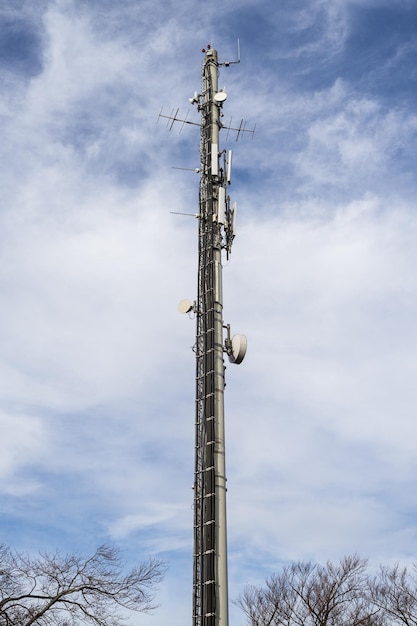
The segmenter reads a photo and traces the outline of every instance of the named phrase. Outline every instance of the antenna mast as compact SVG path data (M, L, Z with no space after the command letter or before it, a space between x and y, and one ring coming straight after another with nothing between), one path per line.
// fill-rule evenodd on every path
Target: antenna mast
M201 160L198 281L196 347L196 425L194 503L194 537L193 626L228 626L228 595L225 462L224 407L223 316L221 245L221 225L218 220L220 211L219 196L225 196L223 182L219 176L219 137L220 107L214 99L218 91L218 64L217 51L208 49L205 55L202 69L201 124L201 135L200 154Z
M195 432L193 595L193 626L228 626L228 583L227 560L226 493L224 406L225 371L224 356L225 351L231 362L238 364L243 360L246 350L246 337L239 334L230 339L230 325L225 326L223 319L222 268L222 249L229 257L235 233L236 203L231 207L227 189L231 182L232 151L220 150L219 141L223 105L227 97L226 91L218 89L219 66L240 62L219 63L217 51L208 46L202 66L202 86L200 95L196 92L189 102L196 105L201 114L200 131L200 171L198 229L198 294L194 305L188 300L181 301L178 308L183 313L193 310L196 316L196 409ZM174 116L159 115L168 118L172 128L173 122L194 123L177 117L178 109ZM228 128L240 134L245 131L241 124L239 128ZM222 338L226 328L226 339Z
M201 136L200 149L201 167L199 196L198 293L196 307L196 408L195 443L194 518L193 622L193 626L228 626L228 583L227 560L226 493L224 399L225 376L223 333L222 248L229 256L234 235L232 231L234 221L227 189L231 181L231 151L226 162L226 152L219 149L219 131L221 127L222 107L228 95L218 89L218 79L219 65L217 51L209 48L205 53L202 69L202 92L198 99L198 105L201 112ZM225 345L233 361L230 336Z

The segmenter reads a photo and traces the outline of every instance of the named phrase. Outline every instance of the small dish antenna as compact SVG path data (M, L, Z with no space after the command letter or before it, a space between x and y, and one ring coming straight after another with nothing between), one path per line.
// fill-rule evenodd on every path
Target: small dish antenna
M193 305L189 299L185 299L181 300L178 306L178 309L179 313L183 314L188 313L193 310Z
M245 335L234 335L231 341L231 348L228 353L229 361L235 364L240 364L243 360L246 354L247 348L247 339Z
M214 99L217 104L222 105L225 101L227 99L227 95L225 91L220 91L214 95Z

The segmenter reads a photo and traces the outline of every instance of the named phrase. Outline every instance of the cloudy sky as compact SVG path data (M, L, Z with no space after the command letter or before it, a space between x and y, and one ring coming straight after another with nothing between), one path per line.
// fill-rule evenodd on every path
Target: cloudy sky
M222 135L223 147L234 150L231 196L239 205L238 231L229 263L224 267L224 314L234 333L247 334L249 347L244 363L227 367L226 405L230 594L235 599L246 583L258 583L288 561L336 559L354 551L378 564L417 557L417 273L416 150L417 128L417 3L413 0L198 0L13 0L0 7L0 172L2 196L0 215L0 540L20 549L92 550L106 540L125 547L128 561L155 555L167 561L169 570L157 596L161 606L153 616L134 618L133 624L180 626L191 620L192 500L194 416L194 321L176 313L179 300L196 296L197 220L169 212L197 212L198 174L180 169L199 167L199 132L194 126L168 128L157 114L178 109L198 122L198 114L187 99L200 89L202 48L210 42L224 62L236 58L239 37L242 63L221 69L220 82L228 91L224 117L256 127L254 139ZM234 608L231 623L242 624L243 616Z

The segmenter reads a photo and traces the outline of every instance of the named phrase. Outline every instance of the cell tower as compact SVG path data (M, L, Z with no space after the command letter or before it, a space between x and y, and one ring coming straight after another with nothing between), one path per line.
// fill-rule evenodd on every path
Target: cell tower
M201 114L200 131L200 174L198 228L198 282L197 299L193 304L188 300L181 301L178 308L183 313L193 311L196 319L196 406L195 439L194 516L193 596L193 626L228 626L228 584L227 561L226 494L224 406L225 370L224 353L228 355L230 362L238 364L243 360L246 350L246 336L240 335L230 336L230 325L225 325L223 319L222 254L230 255L236 227L236 202L231 206L228 188L231 182L232 166L232 151L220 150L219 133L222 128L238 133L247 132L242 121L238 128L225 127L222 123L224 103L227 97L225 90L218 87L219 66L240 62L219 63L217 51L208 47L204 52L201 93L195 93L190 102L196 105ZM187 120L178 118L178 108L175 115L166 116L172 124L176 121L195 124Z

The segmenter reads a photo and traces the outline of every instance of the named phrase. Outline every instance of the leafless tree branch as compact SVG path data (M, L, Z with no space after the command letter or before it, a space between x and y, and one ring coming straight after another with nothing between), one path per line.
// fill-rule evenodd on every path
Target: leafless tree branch
M245 612L249 626L382 626L386 624L385 613L373 603L367 591L366 560L354 555L345 557L335 564L328 562L324 565L315 565L311 563L296 563L286 567L279 573L266 580L266 587L246 587L236 604Z
M98 548L95 553L87 558L81 555L42 554L35 558L15 552L6 546L0 544L0 626L79 626L87 624L94 626L120 626L125 620L123 610L147 612L155 608L154 599L155 585L160 582L164 573L164 564L154 559L149 559L126 572L119 550L115 546L103 545Z

